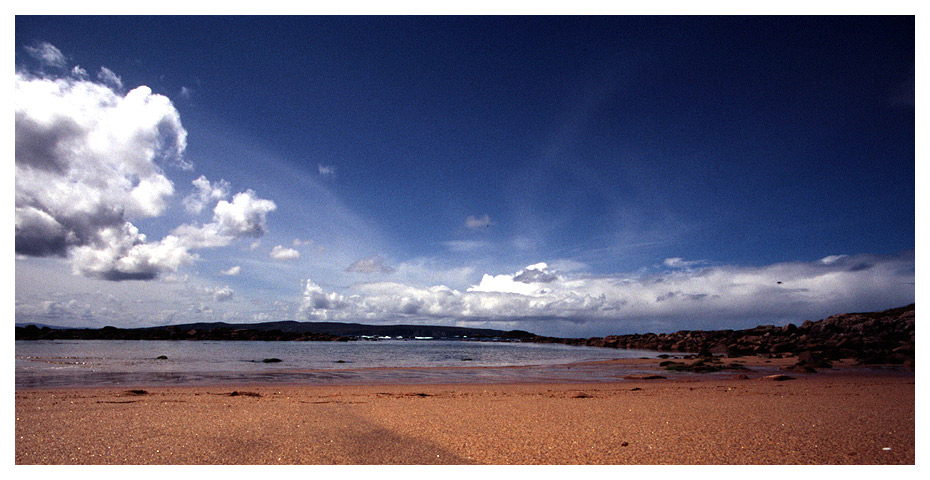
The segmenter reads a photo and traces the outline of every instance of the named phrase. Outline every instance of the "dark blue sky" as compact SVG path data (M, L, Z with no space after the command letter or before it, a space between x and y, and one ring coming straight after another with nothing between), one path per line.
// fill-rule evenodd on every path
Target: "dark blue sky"
M380 258L402 277L405 265L471 272L439 283L461 289L478 283L483 274L511 273L536 262L558 262L594 277L654 270L670 257L715 266L763 267L784 262L811 262L833 255L897 255L915 249L914 17L22 17L16 19L16 68L54 74L25 48L47 42L90 73L104 66L119 75L127 90L142 84L171 99L189 136L185 157L196 165L195 170L170 173L179 197L186 195L194 178L226 179L235 191L250 188L279 207L268 218L268 244L299 238L341 253L309 262L290 274L338 291L360 280L342 275L352 258ZM169 216L135 221L154 238L161 238L180 222ZM205 250L199 264L212 264L229 254ZM421 277L389 278L387 270L379 280L429 284Z

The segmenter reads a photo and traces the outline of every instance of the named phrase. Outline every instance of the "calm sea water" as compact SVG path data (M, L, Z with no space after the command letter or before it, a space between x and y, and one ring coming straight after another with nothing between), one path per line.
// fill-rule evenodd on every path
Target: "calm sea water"
M16 341L15 381L17 388L85 386L147 386L170 385L290 383L318 384L399 383L470 383L520 381L610 381L632 372L628 369L579 363L625 358L655 357L658 352L544 344L462 341L395 340L343 342L121 341L70 340L66 341ZM276 363L262 362L270 358L281 359Z

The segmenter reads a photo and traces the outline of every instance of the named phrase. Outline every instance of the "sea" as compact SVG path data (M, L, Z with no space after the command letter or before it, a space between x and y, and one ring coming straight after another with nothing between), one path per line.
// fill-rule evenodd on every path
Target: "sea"
M534 343L415 339L339 342L77 340L15 341L15 388L96 387L143 387L208 385L313 384L472 383L549 382L598 382L615 381L630 373L649 373L610 363L610 359L655 358L660 352Z

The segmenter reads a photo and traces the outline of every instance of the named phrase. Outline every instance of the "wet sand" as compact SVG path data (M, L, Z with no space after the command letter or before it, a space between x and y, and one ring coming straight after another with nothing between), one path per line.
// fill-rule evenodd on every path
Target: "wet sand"
M915 464L915 383L913 374L887 373L838 368L828 373L805 375L788 373L796 379L784 381L764 380L759 373L747 373L747 380L721 376L697 375L655 380L628 380L606 383L550 383L302 386L286 385L156 387L133 393L124 388L16 390L15 457L16 464Z

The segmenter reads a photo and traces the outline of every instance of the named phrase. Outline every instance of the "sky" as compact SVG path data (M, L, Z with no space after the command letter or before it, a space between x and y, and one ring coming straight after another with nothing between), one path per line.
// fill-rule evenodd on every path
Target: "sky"
M796 323L840 313L895 308L915 301L915 17L453 16L15 17L15 322L88 327L133 327L209 321L250 322L283 320L475 326L574 337Z

